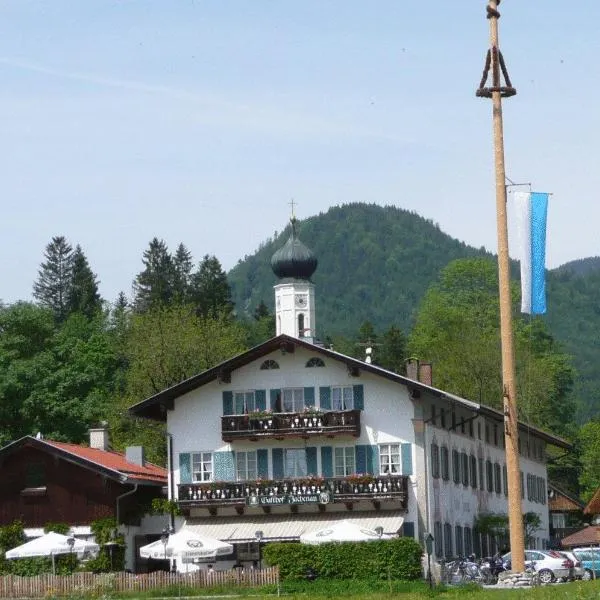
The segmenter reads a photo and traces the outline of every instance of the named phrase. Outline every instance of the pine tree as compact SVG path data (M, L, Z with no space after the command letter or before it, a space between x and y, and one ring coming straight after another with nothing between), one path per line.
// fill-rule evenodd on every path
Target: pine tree
M38 278L33 287L33 295L41 306L51 309L57 321L63 321L67 316L69 312L68 300L71 288L73 263L73 249L64 236L55 236L46 247L44 256L46 260L42 263L38 273Z
M189 298L191 274L193 265L192 255L184 244L180 243L173 258L173 286L174 300L176 303L183 304L187 302Z
M144 252L142 261L145 269L137 275L134 284L134 290L135 294L134 305L137 312L145 312L152 308L168 305L174 296L173 281L174 277L173 260L164 241L155 237L150 243L148 249Z
M98 283L95 275L92 271L86 257L78 244L72 256L72 269L71 284L67 298L67 303L69 312L79 312L90 318L96 315L102 308L102 301L98 289Z
M196 308L197 315L205 317L214 316L223 313L230 315L233 310L233 304L231 300L231 290L224 272L218 259L214 256L205 255L199 266L198 271L192 275L191 296L192 301Z

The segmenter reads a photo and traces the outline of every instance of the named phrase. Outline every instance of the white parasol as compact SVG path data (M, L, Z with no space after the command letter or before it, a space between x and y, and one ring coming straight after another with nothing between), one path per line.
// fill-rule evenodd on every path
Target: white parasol
M139 551L141 558L166 559L176 558L187 559L204 558L213 559L217 556L229 555L234 551L233 545L216 539L194 533L184 528L177 533L170 535L167 541L160 539L144 546L140 547Z
M300 535L300 543L316 545L329 542L352 542L375 541L383 539L389 539L389 536L383 535L376 531L353 523L346 520L342 520L319 530Z
M12 549L8 550L5 555L7 559L31 558L32 557L47 556L52 557L54 570L54 556L62 554L75 554L80 558L88 553L96 553L100 550L98 544L53 532L49 532L44 535Z
M204 558L213 558L233 553L234 549L233 545L219 540L192 532L184 528L178 532L169 536L166 546L167 553L170 552L173 557L177 557L185 559Z

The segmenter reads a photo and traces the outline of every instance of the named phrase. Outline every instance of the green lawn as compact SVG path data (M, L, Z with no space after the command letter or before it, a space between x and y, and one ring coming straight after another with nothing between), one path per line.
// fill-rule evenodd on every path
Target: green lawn
M438 587L431 590L421 582L382 582L318 580L314 582L286 582L279 587L280 596L289 600L319 599L340 600L350 597L354 600L388 600L392 598L400 598L408 600L424 600L434 598L438 600L520 600L525 598L535 600L600 600L600 582L579 582L528 589L482 589L476 586L450 587ZM241 597L263 598L272 600L277 597L278 591L276 586L265 588L215 588L211 590L194 588L176 588L157 590L151 592L119 597L124 598L185 598L214 596L225 597ZM110 594L103 594L104 598L117 597Z

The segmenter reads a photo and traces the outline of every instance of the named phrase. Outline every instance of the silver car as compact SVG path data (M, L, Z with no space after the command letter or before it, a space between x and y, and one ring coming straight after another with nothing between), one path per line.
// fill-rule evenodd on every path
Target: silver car
M534 563L535 569L539 574L540 583L550 583L555 580L568 579L573 565L572 560L563 556L559 552L552 550L525 550L525 559L526 563ZM505 564L510 568L510 562L511 556L509 552L502 557Z
M561 554L572 561L574 565L569 576L569 580L580 580L586 578L586 571L581 562L572 551L560 550L560 554Z

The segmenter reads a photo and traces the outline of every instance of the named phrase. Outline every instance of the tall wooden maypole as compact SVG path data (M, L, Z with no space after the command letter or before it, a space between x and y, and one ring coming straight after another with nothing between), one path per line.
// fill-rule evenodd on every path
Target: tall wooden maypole
M517 404L511 297L510 290L510 272L508 244L507 202L503 131L502 98L515 95L516 91L511 84L502 54L499 49L498 26L500 0L489 0L486 9L490 27L490 47L488 51L483 76L476 96L492 98L496 197L499 287L501 343L505 448L506 452L508 493L508 510L512 568L516 571L524 571L524 540L520 468L519 463ZM492 85L485 88L490 68L492 72Z

